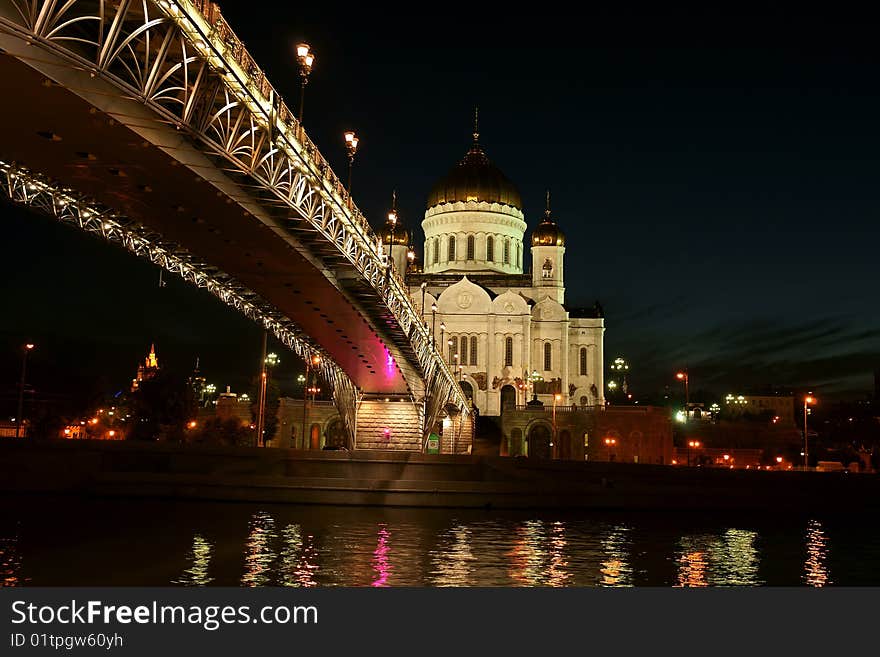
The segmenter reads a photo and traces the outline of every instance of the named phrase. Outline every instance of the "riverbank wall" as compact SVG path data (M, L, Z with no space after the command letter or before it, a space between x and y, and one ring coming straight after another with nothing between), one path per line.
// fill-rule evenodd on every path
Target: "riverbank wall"
M391 451L321 451L265 448L219 448L153 443L90 441L41 441L0 439L0 491L115 496L138 496L300 504L407 506L413 507L716 510L874 512L880 510L880 476L844 473L754 471L622 463L564 461L526 458L437 455Z

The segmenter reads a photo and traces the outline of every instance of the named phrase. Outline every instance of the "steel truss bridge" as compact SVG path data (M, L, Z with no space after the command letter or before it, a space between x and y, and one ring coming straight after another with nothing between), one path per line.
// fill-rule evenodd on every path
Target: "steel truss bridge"
M0 0L0 79L6 100L1 111L0 188L10 200L47 213L60 221L112 242L204 289L267 329L304 360L319 355L321 375L330 386L352 446L358 445L358 408L364 398L406 398L418 410L422 442L445 408L466 416L470 408L448 365L433 345L430 331L380 241L339 180L214 4L205 0Z

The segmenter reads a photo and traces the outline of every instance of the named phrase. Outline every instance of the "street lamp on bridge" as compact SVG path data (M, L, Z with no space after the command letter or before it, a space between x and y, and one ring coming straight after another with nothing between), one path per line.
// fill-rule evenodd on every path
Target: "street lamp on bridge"
M436 349L436 313L438 309L436 302L434 302L431 307L432 313L432 326L431 333L432 343L434 346L435 351Z
M358 137L354 131L346 131L344 134L345 144L349 160L348 173L348 181L347 192L350 200L351 195L352 181L352 174L353 164L359 141Z
M301 43L296 46L297 58L301 82L301 90L298 121L302 127L305 89L308 82L308 77L312 69L315 59L314 53L311 52L310 47L307 43Z

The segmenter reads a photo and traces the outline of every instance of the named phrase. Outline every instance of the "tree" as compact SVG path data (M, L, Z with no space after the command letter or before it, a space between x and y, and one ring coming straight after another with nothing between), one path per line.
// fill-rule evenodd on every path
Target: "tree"
M214 417L205 421L197 432L192 433L187 440L189 442L221 446L248 447L254 446L255 438L253 430L235 418L228 418L224 420L220 418Z
M185 378L166 371L160 371L153 378L142 381L136 392L132 393L131 400L133 424L129 437L133 439L146 440L156 440L164 434L166 439L182 441L184 425L195 415L196 403L192 389Z

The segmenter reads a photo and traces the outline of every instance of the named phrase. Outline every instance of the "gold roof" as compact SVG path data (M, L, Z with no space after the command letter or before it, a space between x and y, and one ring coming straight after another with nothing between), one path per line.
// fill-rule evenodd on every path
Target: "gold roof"
M445 176L434 185L429 195L427 203L428 208L447 203L475 201L481 202L496 203L522 209L521 197L518 189L488 158L480 146L476 141L461 161Z
M542 220L532 233L531 240L532 246L565 246L565 236L552 217L550 206L550 193L548 189L547 196L547 203L544 216Z

